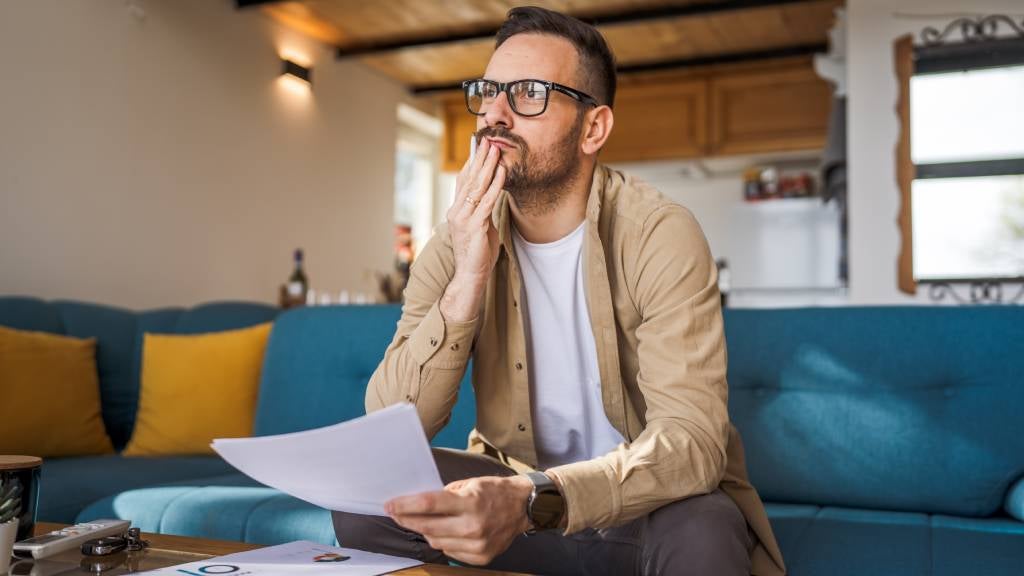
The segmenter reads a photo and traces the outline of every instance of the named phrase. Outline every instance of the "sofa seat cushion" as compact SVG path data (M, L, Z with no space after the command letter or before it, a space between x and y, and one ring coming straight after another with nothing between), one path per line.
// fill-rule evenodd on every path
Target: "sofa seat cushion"
M99 456L45 459L42 467L40 496L37 518L42 521L73 523L81 510L98 499L130 489L188 479L223 475L235 469L218 457L206 456L150 458L125 458L118 455Z
M796 552L800 549L801 543L812 525L820 510L820 506L796 504L765 503L765 507L771 523L772 529L788 567Z
M936 515L932 517L932 531L933 575L938 576L950 576L964 574L978 574L991 575L1024 573L1024 523L1008 518L976 519Z
M826 507L820 509L795 543L795 549L782 551L791 576L828 574L836 576L860 576L865 574L915 576L929 574L929 520L926 514L835 508Z
M329 511L261 485L241 474L235 473L222 476L131 490L103 499L84 509L78 521L101 517L128 519L143 531L272 545L297 540L309 540L329 545L337 544Z
M882 575L1018 574L1024 562L1024 523L1005 518L976 519L935 515L773 503L767 503L766 508L791 576L828 574L833 575Z

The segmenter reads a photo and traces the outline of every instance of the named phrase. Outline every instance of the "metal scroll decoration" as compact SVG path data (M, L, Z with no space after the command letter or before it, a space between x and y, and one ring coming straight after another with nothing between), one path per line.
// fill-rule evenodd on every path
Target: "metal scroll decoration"
M941 31L934 27L927 27L921 31L921 37L925 46L935 46L943 44L949 40L954 31L959 30L964 42L978 42L996 39L1001 25L1005 24L1009 29L1024 37L1024 18L1019 24L1009 16L996 14L996 15L981 16L974 18L966 17L957 19L951 22Z
M959 285L943 282L931 284L929 288L929 296L931 300L939 302L946 300L947 297L960 304L1011 304L1024 303L1024 281L1019 281L1019 291L1011 298L1005 298L1004 285L1012 287L1013 282L1005 282L994 280L972 282L968 285L961 284ZM962 296L956 288L967 286L967 296Z

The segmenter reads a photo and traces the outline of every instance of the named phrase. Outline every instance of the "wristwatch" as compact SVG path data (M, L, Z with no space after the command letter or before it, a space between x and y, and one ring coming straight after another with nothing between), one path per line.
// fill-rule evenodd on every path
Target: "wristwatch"
M526 474L527 478L533 483L533 489L527 501L526 511L530 526L526 533L528 536L539 531L557 529L565 513L565 501L556 484L545 474L541 472L531 472Z

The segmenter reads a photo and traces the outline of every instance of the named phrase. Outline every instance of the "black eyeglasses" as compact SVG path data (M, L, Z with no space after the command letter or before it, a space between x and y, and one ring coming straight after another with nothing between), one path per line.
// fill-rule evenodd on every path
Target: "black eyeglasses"
M502 92L506 92L510 106L515 113L525 117L537 116L545 112L550 92L555 91L560 92L587 106L598 106L597 100L591 96L569 87L552 82L533 79L526 79L503 83L482 79L464 81L462 85L465 95L467 108L472 114L480 116L486 114L488 109L497 99Z

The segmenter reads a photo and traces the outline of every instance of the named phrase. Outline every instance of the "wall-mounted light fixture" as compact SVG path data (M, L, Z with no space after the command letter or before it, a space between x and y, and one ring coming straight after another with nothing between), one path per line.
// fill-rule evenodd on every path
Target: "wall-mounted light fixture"
M293 77L306 83L311 86L312 82L312 71L311 67L306 67L288 59L282 59L283 68L282 73L284 75Z

